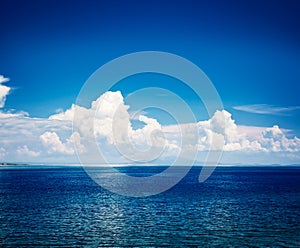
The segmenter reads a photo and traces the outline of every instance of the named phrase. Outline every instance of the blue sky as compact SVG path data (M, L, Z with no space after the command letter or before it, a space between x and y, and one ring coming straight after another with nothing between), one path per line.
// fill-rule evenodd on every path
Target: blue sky
M81 1L13 1L1 2L0 28L1 32L0 49L0 75L11 79L4 84L12 88L2 111L6 112L12 110L29 112L30 117L47 118L58 110L67 110L75 100L83 84L92 73L102 65L111 60L127 53L150 50L165 51L185 57L201 68L213 82L223 101L225 109L231 113L236 124L246 126L271 127L278 124L281 129L291 130L287 135L300 137L300 112L299 108L300 76L300 3L296 1ZM149 77L138 85L142 87L163 82L171 91L179 88L161 77L161 82L156 77ZM136 87L139 78L132 79L131 86L122 83L113 90L121 90L124 96ZM186 90L182 88L181 93L191 105L197 109L197 99ZM198 114L199 122L208 116ZM167 119L161 118L162 124L170 124Z

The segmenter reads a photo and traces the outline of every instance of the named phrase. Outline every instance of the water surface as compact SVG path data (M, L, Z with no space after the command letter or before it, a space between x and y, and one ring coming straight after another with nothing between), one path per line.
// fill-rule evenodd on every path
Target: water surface
M187 176L175 187L159 195L143 198L133 198L116 195L102 188L89 178L83 169L79 167L36 167L17 168L3 166L0 170L0 241L2 246L66 246L88 246L92 247L105 246L160 246L169 245L175 247L191 245L202 246L239 247L243 246L300 247L300 167L218 167L211 177L203 184L197 182L201 167L194 167ZM134 167L125 167L119 169L134 176L147 176L162 171L164 167L148 167L143 169ZM101 172L105 175L106 169L101 167Z

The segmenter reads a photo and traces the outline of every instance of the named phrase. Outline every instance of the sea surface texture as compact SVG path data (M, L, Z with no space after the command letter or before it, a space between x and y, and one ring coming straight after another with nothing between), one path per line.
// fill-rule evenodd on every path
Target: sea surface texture
M2 166L0 170L0 246L5 247L57 246L72 247L102 247L163 246L182 247L186 246L221 247L300 247L300 167L218 167L210 178L204 183L199 183L198 178L201 167L194 167L182 181L171 189L158 195L144 198L136 198L121 196L110 192L97 185L85 172L81 167L25 167L16 169ZM139 176L150 175L162 171L164 167L130 167L119 169L129 174ZM108 173L105 168L100 168L102 174Z

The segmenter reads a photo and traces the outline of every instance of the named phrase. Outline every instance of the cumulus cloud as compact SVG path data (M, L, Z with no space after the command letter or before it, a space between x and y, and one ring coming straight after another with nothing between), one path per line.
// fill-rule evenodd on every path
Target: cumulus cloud
M161 126L156 119L141 115L134 117L145 124L142 128L136 129L132 128L129 111L129 107L124 102L123 96L120 91L112 92L108 91L92 102L89 108L74 105L68 110L64 112L50 117L51 119L64 120L70 120L74 115L76 113L73 124L75 130L77 130L81 137L84 146L89 146L89 141L96 138L100 147L105 150L112 151L117 147L120 154L127 154L127 158L131 157L134 161L143 156L143 160L152 160L150 159L158 155L159 151L166 145L161 130Z
M59 153L64 154L71 155L75 153L74 144L76 144L79 149L80 147L79 152L83 152L85 149L82 145L81 146L79 133L75 132L64 142L62 142L60 138L57 134L56 132L49 132L47 131L40 136L40 139L43 145L47 148L47 152L50 153Z
M11 111L3 112L0 111L0 119L10 118L15 117L27 117L30 115L27 112L23 111L15 112Z
M222 111L217 111L212 118L208 121L211 125L211 131L221 133L224 137L224 151L251 151L274 152L283 152L287 151L292 152L298 152L300 147L299 138L295 137L291 139L288 139L282 130L276 125L270 128L256 128L256 133L253 132L254 128L249 127L250 131L252 128L252 134L248 133L242 133L238 131L238 127L232 118L230 113L224 110Z
M76 163L78 161L73 151L73 144L78 144L79 150L83 150L85 148L80 147L80 138L75 132L72 136L72 122L68 121L50 120L47 118L33 118L29 116L19 115L11 115L10 117L0 118L0 147L4 147L6 150L5 160L9 162L16 162L16 155L18 155L18 161L28 162L58 162L63 161ZM43 144L40 136L47 132L55 133L63 143L65 143L68 148L59 150L63 152L67 151L67 153L53 152L48 152L54 150L44 145ZM36 152L37 153L26 152L26 147L23 146L27 146L28 150ZM66 142L66 140L73 140L68 142ZM38 152L40 154L36 156ZM15 151L19 150L19 152Z
M271 128L267 128L262 134L261 138L259 140L262 144L268 151L277 152L283 151L284 152L299 152L300 150L300 139L296 137L292 138L293 139L288 139L282 131L277 125L276 125Z
M77 129L81 136L87 138L94 138L94 134L99 139L106 139L111 144L122 143L126 143L130 141L137 146L148 146L153 145L160 146L160 140L159 135L153 136L156 131L161 131L161 126L156 119L150 118L144 115L139 115L137 118L146 125L142 128L134 130L131 125L130 116L129 111L128 113L129 106L125 105L123 97L120 91L113 92L108 91L92 102L90 108L83 107L73 104L69 110L53 115L48 118L51 120L68 121L72 121L76 110L76 114L75 129Z
M6 98L6 97L10 92L11 88L7 86L6 86L2 84L10 80L8 79L10 78L6 78L2 75L0 75L0 108L3 108L5 104Z
M142 114L134 117L136 119L145 123L145 127L135 130L132 129L128 111L129 107L124 104L123 98L120 92L107 92L93 102L90 109L86 109L80 108L78 113L82 116L80 123L82 123L80 130L82 135L89 133L90 129L86 122L90 122L95 116L93 130L97 137L105 138L109 144L115 145L119 143L132 144L136 147L144 148L151 146L164 147L165 152L162 156L169 157L179 153L180 149L185 149L181 144L180 136L183 132L187 141L188 139L192 145L195 137L193 132L189 137L189 132L190 124L167 126L161 126L157 120L146 116ZM198 151L219 150L223 150L226 152L263 153L274 152L298 152L300 147L299 139L295 137L291 139L287 138L284 132L277 126L269 128L257 127L238 126L227 110L217 111L209 120L197 122L199 135L198 146ZM70 119L76 106L72 106L70 110L60 114L60 119Z
M253 152L293 152L295 153L299 151L300 147L300 139L296 137L288 139L285 133L289 130L281 129L276 125L271 128L247 126L237 126L232 118L232 115L226 109L221 111L216 111L214 115L208 120L198 122L199 133L200 135L198 143L198 151L206 151L210 149L215 150L221 149L230 152L234 151ZM162 128L166 131L175 133L179 132L175 125ZM213 137L217 139L214 146L211 146Z
M71 108L66 110L67 111L59 110L59 113L52 115L49 117L49 120L56 120L67 121L71 121L73 120L74 112L76 105L74 104L72 104Z
M63 144L58 135L54 132L44 132L40 137L42 144L47 148L49 153L59 152L60 153L73 154L74 152L75 151L71 148L70 148L65 144Z
M3 159L6 153L6 150L2 147L0 147L0 159Z
M17 152L18 155L25 156L35 157L39 156L40 152L30 150L27 146L28 145L23 145L22 147L18 147Z
M282 129L277 126L269 127L238 126L231 115L227 110L216 111L210 119L193 124L184 124L163 126L155 118L151 118L143 111L129 115L130 107L125 104L122 94L118 91L114 92L108 91L92 102L88 108L74 104L65 111L61 111L47 118L33 118L24 112L0 112L0 148L0 158L7 157L14 159L15 150L19 156L42 160L66 158L67 161L75 157L75 153L84 154L92 159L94 154L89 154L91 141L95 140L101 150L114 162L129 162L125 159L139 159L147 161L158 157L157 162L163 161L167 163L174 160L182 151L196 148L200 154L210 150L224 150L226 159L234 161L242 161L243 156L253 156L253 161L265 161L261 158L287 159L285 161L300 161L299 153L300 149L300 138L289 138L285 135L288 130ZM133 119L145 123L141 128L133 129L132 124ZM72 124L74 118L74 130L72 132ZM184 136L184 141L180 135ZM198 161L203 161L201 157Z

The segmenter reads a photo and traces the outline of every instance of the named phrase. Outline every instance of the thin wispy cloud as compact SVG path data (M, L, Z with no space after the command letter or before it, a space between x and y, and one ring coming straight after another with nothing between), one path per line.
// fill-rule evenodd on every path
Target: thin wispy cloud
M291 115L293 111L300 110L300 106L296 106L282 107L266 104L253 104L249 105L246 105L234 106L233 109L250 113L260 114L275 115Z

